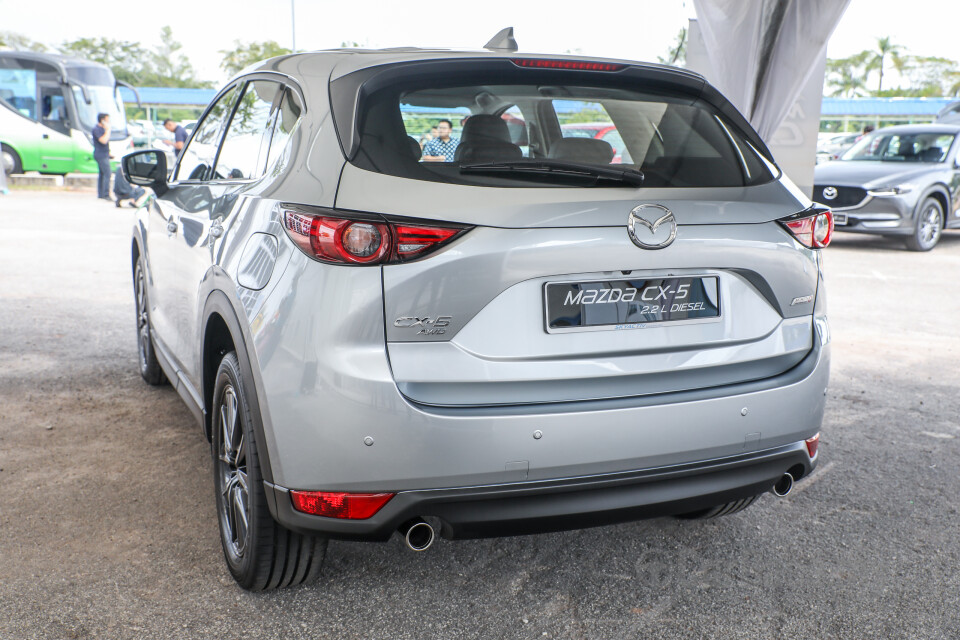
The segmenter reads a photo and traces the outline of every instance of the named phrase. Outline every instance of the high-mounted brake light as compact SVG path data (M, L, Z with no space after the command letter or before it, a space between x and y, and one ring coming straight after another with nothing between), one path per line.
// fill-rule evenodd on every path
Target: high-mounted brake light
M395 494L391 493L364 494L354 493L304 491L290 491L291 500L295 509L308 514L334 518L359 520L369 518L379 511Z
M516 58L510 60L517 66L529 68L573 70L596 71L603 71L610 72L619 71L628 65L621 64L581 61L550 59L520 59Z
M824 248L830 244L834 228L833 213L827 208L815 207L806 212L780 220L780 221L800 243L809 248Z
M352 218L344 212L329 211L333 216L299 210L285 209L283 213L284 226L289 236L308 256L324 262L359 265L399 263L422 257L436 250L469 229L460 225L439 226L407 223L396 223L367 214Z

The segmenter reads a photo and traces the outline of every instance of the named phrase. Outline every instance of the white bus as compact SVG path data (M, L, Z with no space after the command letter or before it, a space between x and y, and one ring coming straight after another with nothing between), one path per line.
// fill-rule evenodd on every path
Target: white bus
M110 148L114 167L124 153L132 149L132 139L128 133L124 107L119 90L119 85L130 86L117 81L109 67L80 59L45 53L0 51L0 147L3 170L9 174L30 171L57 174L76 172L96 173L98 169L93 157L92 130L95 126L98 112L110 114L111 128Z

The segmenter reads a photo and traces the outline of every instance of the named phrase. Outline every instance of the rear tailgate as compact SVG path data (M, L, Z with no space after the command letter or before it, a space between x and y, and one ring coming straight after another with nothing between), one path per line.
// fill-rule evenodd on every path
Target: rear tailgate
M442 406L480 406L572 401L641 395L718 386L777 375L798 363L812 347L812 298L818 282L815 252L802 249L774 220L797 212L797 203L780 184L728 190L729 199L694 200L686 189L684 198L665 198L645 189L642 195L625 189L496 189L419 183L416 197L403 198L404 189L394 189L389 202L379 202L375 194L392 192L379 182L396 180L346 166L338 200L339 207L477 224L484 215L498 225L479 225L440 252L421 261L383 267L387 346L394 377L402 393L418 403ZM634 322L551 331L545 310L548 283L660 282L679 278L716 284L717 315L669 322ZM654 251L638 248L627 236L627 219L632 208L647 201L673 210L679 223L675 240L669 247ZM458 190L456 197L434 197L435 187L450 194ZM811 302L790 305L793 299L811 295ZM536 192L536 202L523 202L527 192Z

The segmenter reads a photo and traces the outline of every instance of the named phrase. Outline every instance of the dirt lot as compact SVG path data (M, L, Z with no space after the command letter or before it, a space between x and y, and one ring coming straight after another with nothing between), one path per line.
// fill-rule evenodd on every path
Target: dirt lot
M909 253L896 241L842 235L826 254L835 357L818 472L784 501L766 497L742 514L703 523L663 519L591 530L497 540L440 542L425 554L410 553L396 537L386 544L332 542L321 581L310 587L253 596L236 588L225 568L218 543L208 448L190 414L171 388L149 388L138 378L129 254L131 210L119 210L87 193L15 191L0 204L0 638L960 638L960 481L957 471L960 448L960 282L960 232L949 233L931 254Z

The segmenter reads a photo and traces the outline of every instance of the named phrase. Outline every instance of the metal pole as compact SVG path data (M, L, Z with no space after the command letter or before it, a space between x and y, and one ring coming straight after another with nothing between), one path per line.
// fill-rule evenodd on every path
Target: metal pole
M292 40L292 52L297 53L296 41L295 34L295 0L291 0L291 18Z

